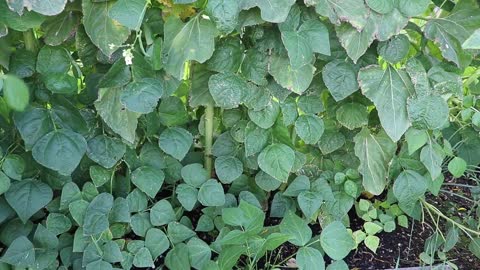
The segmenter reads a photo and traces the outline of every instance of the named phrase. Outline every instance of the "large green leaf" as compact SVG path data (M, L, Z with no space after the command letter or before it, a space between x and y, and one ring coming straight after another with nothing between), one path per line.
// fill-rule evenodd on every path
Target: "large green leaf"
M269 22L275 23L279 23L285 21L292 6L295 2L295 0L279 0L275 1L267 0L260 0L256 1L248 0L242 0L240 6L244 9L249 9L256 6L260 8L261 14L262 19Z
M296 261L298 266L300 270L324 270L325 268L325 263L323 259L323 257L319 250L316 249L312 247L303 247L298 250L296 257Z
M297 69L295 69L291 66L287 57L275 56L277 57L272 57L271 67L269 71L276 81L283 87L293 92L298 94L302 94L310 85L313 79L313 75L316 69L313 65L307 64Z
M240 103L242 103L245 97L248 86L246 81L238 75L232 73L230 74L217 74L210 77L208 84L209 89L214 101L215 101L216 105L225 109L229 109L238 107Z
M360 160L359 172L363 175L363 185L367 191L373 194L378 195L382 193L386 185L388 164L395 153L396 145L383 131L376 135L371 133L366 127L354 137L355 147L355 154Z
M346 21L359 30L363 29L367 23L368 11L363 0L318 0L316 7L316 12L323 16L328 17L332 23L336 24L340 24L341 21Z
M406 131L410 124L407 111L407 98L413 93L413 86L406 73L389 66L384 70L377 66L370 66L360 70L358 78L363 94L371 100L375 105L383 128L393 141L398 141Z
M355 248L356 244L351 234L347 230L343 224L339 221L334 221L325 227L322 231L320 237L320 242L323 249L328 256L334 260L340 260L344 258L349 254L351 250Z
M427 189L427 180L421 175L414 171L407 170L400 173L396 179L393 186L393 193L400 203L406 203L413 204L422 196L423 196Z
M342 46L346 51L348 55L356 64L360 57L363 56L373 41L374 40L376 28L372 19L369 19L368 22L363 29L359 30L347 23L343 23L340 25L335 27L337 34Z
M87 150L87 156L92 160L97 163L106 168L110 168L114 166L124 155L126 151L126 145L118 139L109 137L105 135L98 135L88 141Z
M115 3L110 1L99 2L87 1L82 1L82 10L84 15L83 22L84 27L87 34L95 45L105 54L109 56L114 52L128 39L130 32L126 27L121 25L113 19L109 17L109 13Z
M16 212L23 223L27 222L29 218L42 208L46 206L53 198L53 193L50 187L46 184L37 180L29 179L19 181L12 183L11 187L5 194L5 198L9 204Z
M150 78L146 78L130 83L125 87L124 87L120 95L120 102L129 110L133 112L141 113L146 114L152 112L156 107L159 100L163 93L163 87L162 82L156 79Z
M159 145L162 150L166 153L179 160L182 160L185 156L190 148L193 142L193 136L189 132L181 128L175 127L173 128L169 128L162 132L159 139Z
M300 246L305 246L310 240L312 236L312 232L309 226L308 228L308 223L299 217L293 212L289 211L283 218L279 226L280 232L290 236L290 238L288 241L295 245Z
M37 141L32 150L33 158L39 163L46 167L64 175L70 175L75 170L86 151L87 147L87 143L82 135L66 129L61 129L50 132Z
M145 166L138 168L132 172L132 183L145 193L151 198L155 198L161 187L164 181L165 176L162 170L154 168L150 166Z
M192 60L202 63L209 59L212 55L214 50L214 38L216 35L216 29L213 22L205 19L201 16L197 15L185 24L178 18L174 16L170 16L165 23L165 40L163 54L165 70L178 79L182 79L184 75L184 65L185 61Z
M238 1L220 0L211 0L207 2L206 10L211 16L216 25L217 29L224 33L229 33L233 31L237 25L239 16L240 8Z
M118 88L101 88L99 91L99 98L95 103L95 107L105 123L115 132L128 142L133 143L135 140L139 114L128 110L122 104L120 100L122 89Z
M445 17L430 19L425 26L424 33L425 36L439 45L443 56L446 60L454 62L457 66L462 67L469 63L472 57L469 53L462 50L462 43L466 41L473 33L480 24L480 14L478 11L478 4L473 1L465 0L458 3L452 11L452 12Z
M353 93L359 89L357 79L357 75L353 65L347 62L339 60L335 60L325 65L325 66L322 72L322 76L325 83L332 96L336 101L340 101Z
M96 235L101 233L107 229L109 225L108 216L113 206L113 196L108 193L101 193L93 199L87 207L84 219L83 228L83 233L85 236Z
M368 112L367 107L361 104L357 103L347 103L342 105L337 109L336 113L336 117L339 123L345 127L352 130L367 125L368 121Z
M324 124L323 120L315 115L309 115L305 114L298 117L295 123L295 130L298 136L307 144L316 144L320 139L324 131Z
M3 97L7 105L12 109L16 111L24 111L27 106L29 102L29 98L30 94L28 87L23 80L20 79L15 76L9 75L5 75L3 78Z
M258 157L258 164L261 169L268 174L273 177L283 182L286 182L291 171L293 167L295 159L295 152L291 148L286 145L282 144L273 144L268 146L262 151Z
M462 47L464 49L480 49L480 29L477 29L468 39L463 42Z
M408 99L408 114L413 126L418 129L440 129L446 125L448 121L449 113L449 108L447 102L441 96L431 95Z
M122 25L132 30L139 30L145 14L147 6L147 0L119 0L114 4L108 12L108 16Z
M0 261L19 267L25 268L26 267L32 267L35 262L35 250L33 245L28 238L24 236L20 236L12 242L5 253L0 259Z

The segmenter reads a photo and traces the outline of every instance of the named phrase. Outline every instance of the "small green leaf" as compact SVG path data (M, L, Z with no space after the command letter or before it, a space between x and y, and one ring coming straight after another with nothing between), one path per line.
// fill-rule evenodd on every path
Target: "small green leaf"
M245 92L248 86L245 80L238 75L232 73L228 74L216 74L210 77L208 84L210 93L212 96L217 106L225 109L229 109L238 107L240 103L242 103L245 97Z
M343 100L350 95L358 90L359 88L357 80L357 75L355 71L354 66L348 62L343 61L339 60L334 60L326 65L323 69L322 76L325 83L333 98L337 101Z
M165 200L160 200L151 208L150 213L150 220L153 226L161 226L169 223L176 220L176 216L174 211L169 201Z
M175 244L182 242L191 238L195 236L196 234L191 229L180 223L176 222L172 222L168 224L167 230L167 234L172 243Z
M167 237L163 231L159 229L155 228L152 228L147 231L145 238L145 246L150 252L152 256L153 260L154 260L159 256L165 252L170 246L170 244Z
M357 103L347 103L342 105L337 109L336 113L336 117L339 123L345 127L351 130L362 127L368 124L368 114L367 107L361 104Z
M207 170L204 169L202 165L198 163L193 163L195 164L191 164L184 166L181 170L181 174L183 181L193 187L198 188L210 178L208 174Z
M85 215L83 225L83 232L85 236L91 235L95 235L99 234L108 229L109 223L108 219L108 215L113 206L113 195L106 193L101 193L93 199L88 206Z
M123 89L120 95L120 102L128 109L133 112L145 114L149 113L154 111L157 106L158 102L161 97L163 93L163 85L161 81L157 79L149 78L143 78L143 79L129 83Z
M297 198L299 206L303 213L307 219L312 219L315 213L319 210L321 205L323 201L323 199L320 193L316 192L308 191L304 191L299 194Z
M376 253L376 251L378 247L380 242L380 238L376 236L372 235L368 235L365 239L364 242L367 247L373 252Z
M211 180L206 181L200 188L198 192L198 200L202 205L207 206L223 206L225 203L225 196L223 188L221 184L214 179L209 179Z
M448 165L448 169L451 174L455 177L457 178L462 176L465 172L467 168L467 163L462 158L458 157L454 157L449 163Z
M4 75L3 80L3 96L6 103L10 108L16 111L24 111L29 103L29 99L30 93L28 87L24 81L12 75Z
M145 166L138 168L132 173L131 178L132 183L145 193L151 198L155 198L156 195L159 191L164 181L165 177L164 173L160 170L149 166Z
M298 117L295 123L295 130L298 136L307 144L316 144L320 139L325 129L324 127L324 123L322 119L315 115L310 115L306 114Z
M108 12L108 16L122 25L129 28L129 29L138 31L140 27L144 17L147 6L147 0L120 0L115 3Z
M137 251L135 255L133 260L133 264L134 266L142 268L147 267L154 267L154 262L152 258L152 256L148 248L144 247L141 248L141 249Z
M181 184L177 186L176 191L177 197L182 206L188 211L190 211L194 208L197 201L198 194L198 190L195 188L189 185L185 184Z

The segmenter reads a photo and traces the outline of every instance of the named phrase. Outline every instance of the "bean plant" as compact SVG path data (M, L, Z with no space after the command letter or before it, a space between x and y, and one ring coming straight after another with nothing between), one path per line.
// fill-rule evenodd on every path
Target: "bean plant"
M277 269L288 264L303 270L350 269L344 258L363 244L374 253L382 244L381 235L402 227L409 228L413 222L430 222L437 229L420 259L425 265L448 260L448 253L458 242L467 243L471 252L480 259L479 204L472 202L472 218L465 220L452 217L434 203L445 179L473 176L480 161L479 63L480 37L480 6L476 0L31 0L0 0L0 269L97 270L147 268L181 270ZM283 246L294 247L292 253L279 258ZM351 217L364 221L360 228L352 228Z

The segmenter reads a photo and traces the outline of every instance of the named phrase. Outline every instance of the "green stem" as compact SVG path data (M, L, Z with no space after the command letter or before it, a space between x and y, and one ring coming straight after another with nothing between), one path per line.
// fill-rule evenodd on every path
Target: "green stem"
M204 161L204 165L205 169L209 172L209 175L212 175L213 163L212 156L213 134L214 124L213 126L214 118L214 104L210 104L205 107L205 146Z
M465 232L468 232L473 234L477 236L480 236L480 232L478 231L473 230L459 223L452 219L447 216L442 212L434 206L430 204L423 199L421 199L421 201L422 205L433 212L440 217L451 223L452 225L456 226Z
M26 30L28 31L23 32L23 36L26 50L32 52L36 53L38 48L37 40L36 39L34 34L33 29Z

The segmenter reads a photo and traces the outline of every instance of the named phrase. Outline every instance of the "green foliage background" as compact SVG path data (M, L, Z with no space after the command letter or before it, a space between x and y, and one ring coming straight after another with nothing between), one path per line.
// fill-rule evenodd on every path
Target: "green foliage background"
M375 252L381 240L376 233L393 231L398 226L408 227L409 217L418 220L439 214L448 232L433 251L420 256L424 263L431 263L452 249L459 239L468 239L471 252L480 258L479 217L462 222L445 216L425 199L426 194L438 195L447 169L456 178L470 172L480 163L480 112L476 103L480 88L477 52L480 48L480 10L478 1L380 0L172 0L43 0L0 0L0 243L3 248L0 269L123 269L160 266L175 270L192 269L207 270L241 268L255 269L257 262L287 241L299 248L295 256L299 269L325 269L324 255L335 261L326 269L349 269L343 259L361 243ZM366 222L362 229L351 231L347 214L352 210ZM279 224L265 226L266 218L281 218ZM322 229L319 235L312 234L312 223L319 223ZM267 268L283 264L267 260Z

